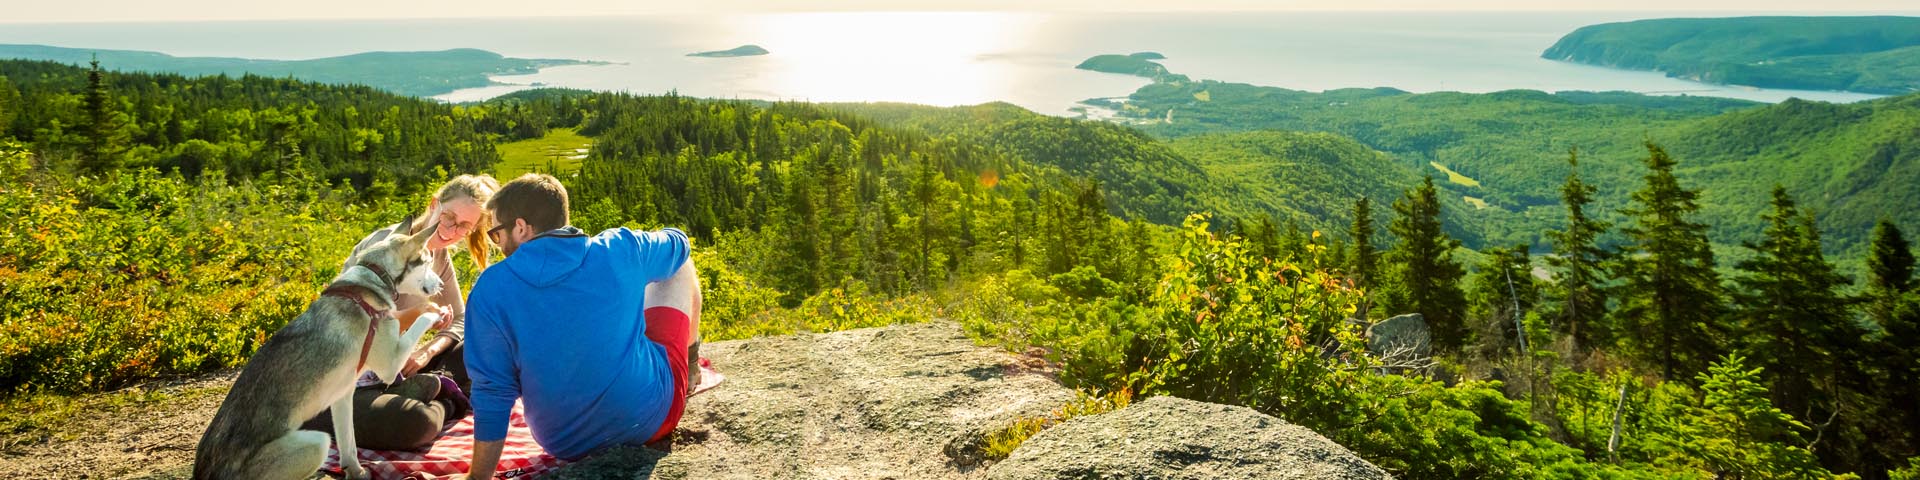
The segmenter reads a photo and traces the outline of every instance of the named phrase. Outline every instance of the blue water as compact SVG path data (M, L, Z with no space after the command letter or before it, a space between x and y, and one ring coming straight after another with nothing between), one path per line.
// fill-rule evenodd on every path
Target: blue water
M480 48L516 57L569 58L617 62L611 65L558 67L537 74L495 78L508 85L459 91L439 98L455 101L484 99L534 84L641 93L677 92L690 96L821 101L895 101L943 105L1006 101L1044 113L1065 114L1080 99L1125 95L1147 82L1140 78L1075 70L1076 63L1094 54L1151 51L1166 54L1169 70L1193 77L1314 91L1351 87L1392 87L1410 91L1619 90L1658 94L1692 94L1779 102L1789 97L1840 102L1868 99L1875 95L1718 86L1665 77L1658 73L1625 71L1545 60L1538 54L1567 32L1592 23L1675 16L1734 16L1621 12L1487 13L1310 13L1080 14L966 13L855 13L511 19L383 20L74 24L0 24L0 43L31 43L88 48L149 50L180 56L220 56L278 59L316 58L362 52ZM685 53L729 48L756 43L773 53L760 57L696 58Z

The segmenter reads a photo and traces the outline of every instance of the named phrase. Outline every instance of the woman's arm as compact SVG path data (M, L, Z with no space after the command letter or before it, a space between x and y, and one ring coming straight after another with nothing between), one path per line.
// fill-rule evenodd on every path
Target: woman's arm
M447 327L441 329L431 340L414 351L400 372L402 376L410 376L416 373L435 358L450 349L464 338L465 328L465 303L462 298L457 270L452 265L450 251L444 250L435 256L433 267L436 274L442 278L443 289L429 299L433 302L446 308L449 314Z

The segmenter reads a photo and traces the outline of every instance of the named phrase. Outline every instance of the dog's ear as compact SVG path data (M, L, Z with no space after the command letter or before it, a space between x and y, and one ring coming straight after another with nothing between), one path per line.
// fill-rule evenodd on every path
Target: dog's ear
M409 255L419 252L425 246L426 242L433 234L437 226L438 215L427 218L427 224L420 229L418 233L407 237L403 242L403 247L402 251L409 252Z
M410 214L400 222L394 232L401 233L412 231L412 226L418 215Z

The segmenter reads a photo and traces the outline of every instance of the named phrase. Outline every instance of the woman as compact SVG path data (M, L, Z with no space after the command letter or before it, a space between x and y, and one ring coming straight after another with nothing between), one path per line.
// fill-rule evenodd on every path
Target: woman
M432 257L432 269L447 286L431 298L401 294L394 299L401 316L414 316L427 311L444 311L435 336L414 351L399 373L400 381L388 385L369 372L359 379L354 394L354 431L360 447L382 450L415 450L429 446L446 424L464 417L471 410L464 393L469 385L463 360L464 304L459 286L459 273L450 259L463 239L473 261L475 275L487 267L491 249L486 233L490 222L483 207L501 185L496 180L486 175L460 175L441 187L430 200L426 213L407 222L376 230L356 245L350 258L402 228L409 229L405 234L418 234L429 222L437 225L426 245ZM332 433L331 412L324 412L304 424L301 428Z

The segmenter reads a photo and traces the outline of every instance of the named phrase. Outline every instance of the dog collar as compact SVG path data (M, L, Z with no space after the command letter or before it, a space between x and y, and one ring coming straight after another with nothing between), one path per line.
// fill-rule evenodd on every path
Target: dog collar
M378 323L387 316L385 311L377 308L366 302L363 296L354 291L358 287L343 286L341 287L330 287L322 292L321 296L334 296L351 300L369 317L368 328L363 343L356 368L356 375L364 366L375 337Z
M389 291L396 290L398 279L390 279L382 267L376 264L360 264L359 266L367 269L371 272L375 274L376 278L380 279Z

